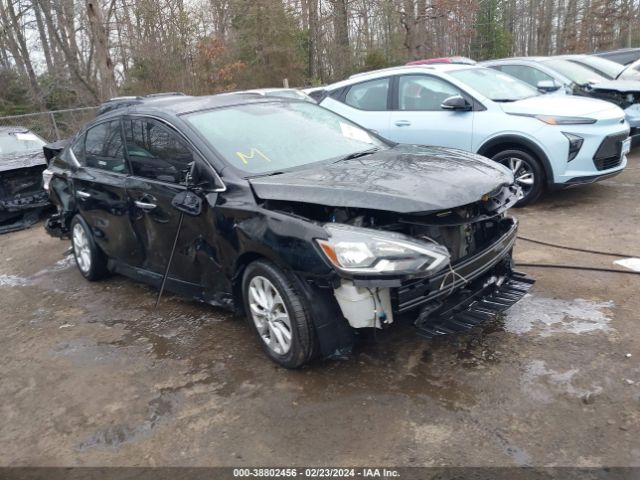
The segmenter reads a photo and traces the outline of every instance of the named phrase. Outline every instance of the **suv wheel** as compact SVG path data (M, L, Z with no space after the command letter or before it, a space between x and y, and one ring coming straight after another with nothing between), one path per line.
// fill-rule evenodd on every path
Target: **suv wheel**
M242 283L242 289L245 312L267 355L276 363L286 368L297 368L312 358L314 350L314 335L312 321L303 306L302 299L287 274L267 261L255 261L246 268Z
M502 164L509 168L513 173L516 184L521 187L523 196L514 206L521 207L535 202L540 196L544 189L544 172L540 162L527 151L516 149L511 149L500 152L492 157L493 160Z
M80 272L87 280L94 281L103 278L107 273L107 262L104 254L96 244L90 229L82 217L77 215L72 219L71 226L71 238L75 260Z

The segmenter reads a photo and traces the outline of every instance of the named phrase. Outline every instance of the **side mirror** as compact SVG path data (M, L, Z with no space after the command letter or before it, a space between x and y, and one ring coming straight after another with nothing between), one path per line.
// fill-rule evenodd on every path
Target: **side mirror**
M203 201L201 197L191 190L184 190L175 195L171 202L173 207L177 210L185 214L192 216L197 216L201 214Z
M472 109L472 105L467 102L463 97L459 95L455 95L447 98L443 101L441 105L441 109L445 110L460 111L469 111Z
M561 85L556 82L553 80L542 80L537 83L537 89L542 93L547 93L556 91L561 88Z

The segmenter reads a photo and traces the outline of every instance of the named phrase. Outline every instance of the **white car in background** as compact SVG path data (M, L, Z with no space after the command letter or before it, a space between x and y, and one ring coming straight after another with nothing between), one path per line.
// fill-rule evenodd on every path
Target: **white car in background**
M629 128L622 110L613 104L599 100L569 96L542 95L534 88L510 76L495 70L476 66L439 64L435 65L397 67L355 75L344 81L327 86L319 104L395 142L458 148L488 157L509 167L524 192L519 206L534 202L546 188L559 188L594 182L620 173L627 164L626 155L630 149Z

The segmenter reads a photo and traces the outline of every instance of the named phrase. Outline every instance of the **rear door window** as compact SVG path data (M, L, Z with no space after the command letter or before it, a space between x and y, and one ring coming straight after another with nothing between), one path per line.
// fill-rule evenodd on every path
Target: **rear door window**
M356 84L350 87L345 98L345 103L357 109L371 111L383 111L387 109L390 78L384 78L382 79L377 79Z

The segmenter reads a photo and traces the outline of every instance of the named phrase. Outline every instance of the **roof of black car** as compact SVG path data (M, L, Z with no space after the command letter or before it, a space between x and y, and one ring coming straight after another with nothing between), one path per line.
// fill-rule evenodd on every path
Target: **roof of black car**
M270 102L286 102L291 100L285 98L269 97L254 93L237 93L236 92L204 96L174 96L145 98L145 101L129 106L129 112L148 110L149 108L165 110L177 115L186 113L235 105Z

